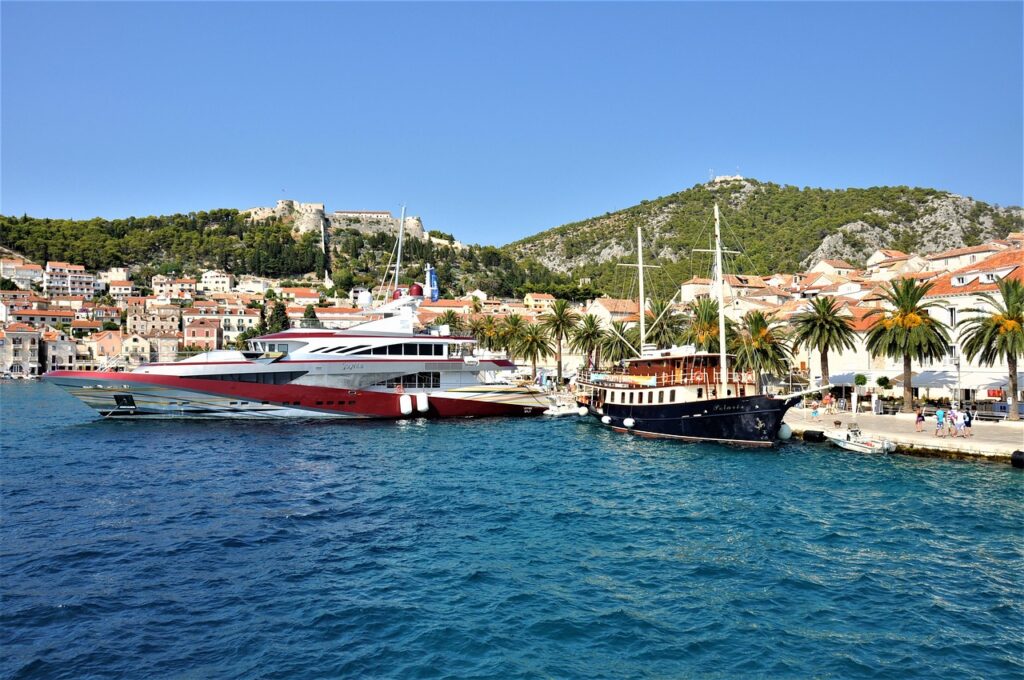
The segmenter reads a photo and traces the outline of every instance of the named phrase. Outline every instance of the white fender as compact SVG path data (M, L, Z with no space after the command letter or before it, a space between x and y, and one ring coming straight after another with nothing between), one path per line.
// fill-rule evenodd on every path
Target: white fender
M413 410L413 406L412 399L411 395L406 394L402 394L399 399L399 405L400 411L402 415L410 415Z
M610 424L611 423L611 419L610 417L606 415L601 418L601 422L606 425Z
M632 428L635 424L635 420L632 418L627 418L623 420L623 425L628 428Z
M586 416L588 413L588 409L585 407L579 407L577 410L578 415L581 416Z
M421 392L415 395L416 399L416 410L421 413L427 413L429 406L427 393Z
M789 440L792 436L793 432L791 427L787 424L783 423L779 430L779 439L784 440Z

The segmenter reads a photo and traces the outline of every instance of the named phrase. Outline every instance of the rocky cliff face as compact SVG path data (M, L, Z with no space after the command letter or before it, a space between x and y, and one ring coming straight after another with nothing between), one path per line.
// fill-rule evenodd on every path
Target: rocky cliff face
M515 257L533 257L556 272L586 272L604 263L631 255L635 249L635 226L643 227L646 253L670 262L691 258L692 248L707 247L713 206L717 201L722 212L727 244L742 247L751 268L762 273L805 270L822 258L838 258L861 264L875 249L888 247L925 254L982 242L1024 229L1024 211L1020 208L1000 208L966 197L934 190L903 187L832 190L783 186L730 176L616 212L552 229L504 247Z
M836 232L824 238L820 245L803 260L802 264L808 268L821 259L832 258L855 262L862 261L877 249L892 245L894 238L907 239L916 245L915 252L924 255L978 243L1006 236L1007 230L1000 230L997 217L1021 220L1022 212L1020 208L993 208L966 197L952 194L931 197L924 205L921 214L913 219L900 219L889 211L879 209L874 212L888 221L884 224L870 223L858 220L841 225Z

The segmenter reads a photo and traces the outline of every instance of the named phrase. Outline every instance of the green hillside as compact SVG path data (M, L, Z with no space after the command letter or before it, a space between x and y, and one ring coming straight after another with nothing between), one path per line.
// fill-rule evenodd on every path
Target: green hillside
M635 261L635 227L644 227L645 253L664 268L658 275L677 282L707 271L707 258L690 254L693 248L707 247L711 233L713 203L719 202L727 246L744 250L729 266L734 271L764 274L781 271L799 272L817 257L842 257L858 265L879 246L923 253L977 243L1021 230L1024 222L1020 208L1004 209L937 190L905 187L880 187L838 190L803 188L740 179L708 183L595 218L561 226L505 246L507 251L519 257L534 257L553 270L592 278L596 287L617 291L633 273L615 265L621 261Z
M297 237L290 224L271 219L254 224L234 209L138 218L77 220L0 216L0 245L39 263L56 260L82 264L92 272L115 266L133 267L135 280L145 282L154 274L194 275L208 268L224 269L237 275L248 274L278 278L297 278L310 274L321 281L325 260L318 234L308 232ZM443 293L458 294L478 287L500 295L512 295L528 286L556 286L569 280L563 275L556 275L530 259L522 260L491 246L473 246L459 250L414 239L406 241L403 273L409 282L421 276L424 263L436 265ZM366 235L352 229L332 233L329 259L334 281L343 290L354 284L371 285L379 282L395 243L395 236L386 233Z

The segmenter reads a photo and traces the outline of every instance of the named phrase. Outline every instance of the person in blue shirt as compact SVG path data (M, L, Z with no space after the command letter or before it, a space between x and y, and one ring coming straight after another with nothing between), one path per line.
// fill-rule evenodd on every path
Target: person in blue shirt
M941 438L945 437L944 428L945 412L941 406L935 412L937 422L935 435Z

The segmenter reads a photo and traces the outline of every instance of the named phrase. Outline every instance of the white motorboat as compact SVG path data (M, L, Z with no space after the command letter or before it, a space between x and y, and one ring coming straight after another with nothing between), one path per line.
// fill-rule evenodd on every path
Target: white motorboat
M896 447L893 442L885 438L865 435L855 423L851 423L846 430L834 429L825 431L824 436L835 445L848 450L864 453L892 453Z
M551 405L548 409L544 411L543 415L551 417L577 416L586 414L585 408L582 414L580 413L581 409L571 398L550 396L549 399Z

